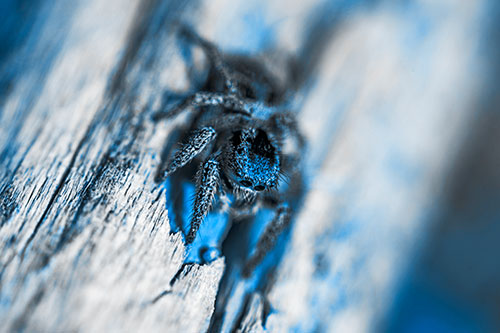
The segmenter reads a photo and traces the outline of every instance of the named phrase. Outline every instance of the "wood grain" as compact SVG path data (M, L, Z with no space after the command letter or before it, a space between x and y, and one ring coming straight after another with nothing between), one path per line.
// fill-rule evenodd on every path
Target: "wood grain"
M481 78L473 65L476 55L475 42L481 33L478 24L480 1L456 7L457 1L419 2L417 10L379 5L324 3L220 1L193 2L92 0L76 2L41 2L28 19L33 20L26 38L3 58L2 75L10 74L8 89L2 91L0 117L0 331L172 331L195 332L213 330L329 331L365 331L377 323L390 305L399 278L416 251L419 239L427 234L428 221L471 116L475 92ZM183 265L185 249L180 233L171 233L163 190L154 180L168 134L177 126L173 121L154 123L150 115L164 106L165 91L186 92L193 86L192 70L185 62L176 41L175 28L178 21L190 22L196 30L226 51L293 56L302 64L303 79L297 93L300 123L308 139L307 176L309 188L290 235L289 243L274 277L259 291L244 279L225 282L230 294L218 295L226 264L224 256L207 265ZM212 318L218 297L225 297L224 308L218 310L218 324ZM443 10L451 10L445 18L435 14ZM200 70L205 62L196 60Z

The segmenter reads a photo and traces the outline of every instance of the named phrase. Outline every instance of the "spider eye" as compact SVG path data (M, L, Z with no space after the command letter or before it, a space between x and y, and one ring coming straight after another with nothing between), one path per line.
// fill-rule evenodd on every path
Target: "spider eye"
M257 191L261 191L265 189L265 187L261 185L258 185L253 188Z
M243 180L240 182L242 186L247 187L251 187L252 185L251 181L247 180Z
M249 99L256 99L256 96L254 92L251 88L247 87L245 89L245 96Z
M240 130L238 131L233 132L233 134L231 138L232 145L236 147L240 145L242 141L241 140L241 132Z
M273 157L275 153L275 150L270 141L267 135L264 131L259 129L255 138L253 142L252 149L253 152L261 156L263 156L269 158Z

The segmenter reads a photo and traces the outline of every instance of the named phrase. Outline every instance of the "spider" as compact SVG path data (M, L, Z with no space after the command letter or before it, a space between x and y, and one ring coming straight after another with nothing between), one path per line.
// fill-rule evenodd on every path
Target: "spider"
M249 57L222 54L215 45L204 39L191 29L185 26L180 29L181 35L192 44L201 47L210 63L208 78L203 91L198 91L170 110L158 112L152 117L156 120L173 117L187 110L192 110L192 118L183 139L184 143L175 152L168 162L162 180L183 169L188 169L186 178L195 177L196 187L189 232L185 236L185 244L192 244L200 226L211 209L217 196L231 198L230 210L233 217L254 214L259 207L266 206L274 209L274 216L265 228L257 242L255 249L246 261L242 273L246 278L274 246L277 238L290 224L292 211L289 202L296 196L297 184L301 183L300 164L302 159L305 141L299 130L294 112L289 112L286 101L286 91L260 62ZM193 161L200 162L196 173L189 167ZM289 179L289 185L282 179Z

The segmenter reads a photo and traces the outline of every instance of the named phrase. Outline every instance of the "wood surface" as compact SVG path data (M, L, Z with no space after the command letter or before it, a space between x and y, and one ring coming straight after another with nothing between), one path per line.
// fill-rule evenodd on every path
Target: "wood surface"
M0 331L162 332L241 331L346 331L367 331L380 321L392 303L395 289L431 225L427 222L440 198L443 184L464 138L481 78L475 65L480 28L481 1L418 1L413 5L391 6L385 2L341 1L225 1L90 0L86 1L40 1L20 16L25 35L1 60L2 89L0 107ZM297 58L303 73L296 104L300 125L309 142L304 171L309 189L297 213L285 250L272 278L257 291L250 281L229 276L224 283L229 294L218 294L226 265L224 256L207 265L183 265L186 250L180 233L171 233L163 188L155 180L164 146L177 121L152 122L151 115L164 107L165 92L187 92L207 62L196 52L194 73L181 54L175 31L179 21L190 23L200 34L227 52ZM224 297L223 307L213 317L217 297Z

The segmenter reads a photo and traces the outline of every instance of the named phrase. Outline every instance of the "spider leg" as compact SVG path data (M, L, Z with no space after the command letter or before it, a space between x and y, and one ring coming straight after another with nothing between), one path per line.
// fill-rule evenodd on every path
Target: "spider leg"
M266 255L275 245L277 237L285 230L290 223L291 219L291 210L287 205L281 204L276 210L274 218L266 227L258 241L254 252L246 262L242 272L242 277L249 277L252 271L259 265Z
M196 191L192 217L191 218L191 223L189 232L186 237L186 244L189 244L193 242L196 236L198 230L204 218L210 209L218 187L220 179L220 165L216 156L212 155L208 160L201 164L196 177L197 178Z
M249 116L250 114L251 106L243 100L233 95L214 92L198 92L187 98L181 103L172 109L167 111L159 111L153 114L153 121L157 121L174 117L189 108L190 106L194 107L215 106L222 106L231 112L241 113Z
M295 115L288 112L275 112L269 119L270 125L274 132L281 133L281 137L288 137L292 136L296 139L298 147L299 155L304 151L305 145L306 140L299 130Z
M156 122L162 119L168 119L172 118L176 116L184 111L188 110L188 108L192 103L191 101L192 97L188 97L182 102L171 109L166 111L157 111L153 113L151 119L155 122Z
M191 104L196 107L209 106L223 106L228 112L239 113L249 116L259 118L263 115L268 114L278 113L279 109L275 107L267 105L258 101L250 101L234 95L214 92L199 92L191 97Z
M204 150L208 144L214 140L216 136L216 131L211 127L205 127L198 130L189 138L187 143L182 146L179 150L177 150L165 172L164 177L167 177L179 168L185 165L190 162L193 158Z
M236 80L232 76L229 69L225 63L221 54L216 46L203 38L186 25L181 28L181 33L186 37L195 43L201 46L207 55L210 60L211 60L216 71L220 73L224 80L226 89L228 90L230 94L237 95L239 94L236 84Z
M198 92L191 97L191 104L196 107L211 106L221 106L232 111L240 112L245 114L250 115L252 102L246 101L234 95L230 94L221 93L215 92Z
M249 116L253 116L259 114L272 114L278 110L274 107L268 106L260 102L246 100L235 95L215 92L198 92L188 98L182 103L171 110L158 112L153 115L153 120L157 121L163 118L170 118L175 116L183 111L188 109L189 106L197 107L212 106L223 106L226 112L243 114Z

